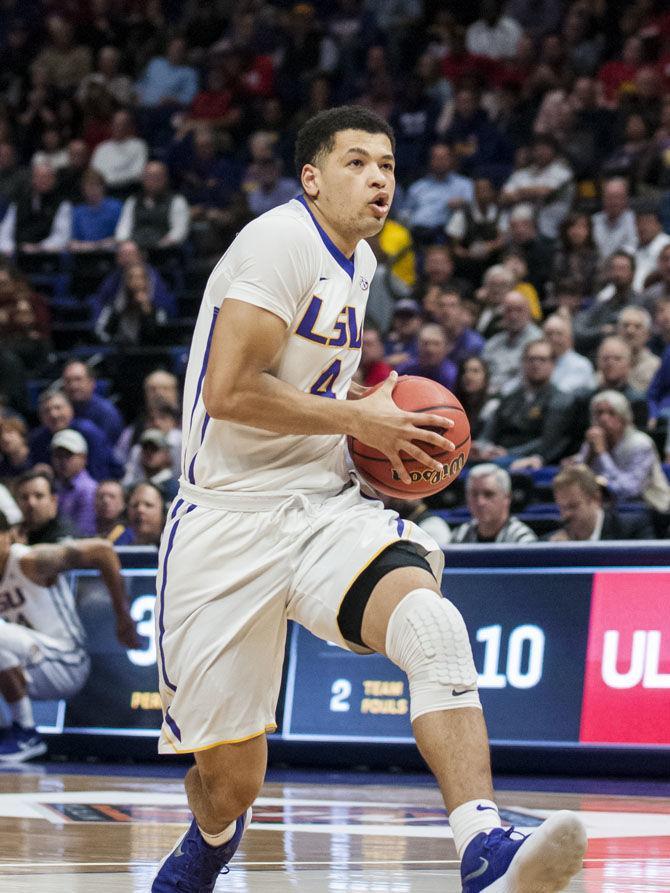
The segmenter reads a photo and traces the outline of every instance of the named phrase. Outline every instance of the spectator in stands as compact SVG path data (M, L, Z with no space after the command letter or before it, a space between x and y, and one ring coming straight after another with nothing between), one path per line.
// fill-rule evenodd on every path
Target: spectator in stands
M118 441L123 429L123 419L116 406L110 400L96 392L96 378L91 367L82 361L76 360L69 360L62 370L62 389L72 404L75 414L75 418L83 418L88 419L104 432L109 443L113 446Z
M142 189L138 195L126 199L116 230L115 237L118 242L131 239L142 249L170 249L182 246L188 234L190 214L187 202L182 195L172 193L169 186L167 167L161 162L152 161L145 166L142 182Z
M595 283L599 261L598 253L593 241L591 219L586 213L572 211L561 225L559 246L554 255L551 278L555 283L567 279L579 281L582 294L592 295Z
M26 424L19 417L11 417L0 420L0 479L10 480L19 477L31 468L30 451L28 444L28 430Z
M528 343L541 337L541 330L532 323L529 304L525 296L515 291L508 291L502 302L502 330L487 341L482 352L482 359L487 363L490 373L489 394L495 396L508 391L519 375L523 351Z
M95 495L97 484L87 471L88 446L83 436L73 429L63 429L55 434L51 441L51 463L55 474L58 497L58 511L66 520L70 521L77 535L83 537L94 536L96 531L95 512Z
M451 123L445 135L446 140L452 147L459 171L466 176L477 178L482 177L489 178L498 186L506 179L512 168L512 148L510 144L482 106L479 93L467 83L460 86L456 93Z
M511 59L515 57L523 32L521 27L516 20L504 14L504 3L499 0L485 0L480 6L481 12L481 17L469 26L466 33L466 43L467 49L471 54L497 60Z
M71 95L90 71L92 66L91 52L88 46L75 44L75 31L72 23L59 15L51 15L46 22L48 37L48 43L35 59L33 66L44 70L47 84L53 87L63 95Z
M30 187L22 191L10 205L0 225L0 251L6 255L12 255L16 252L22 255L57 252L63 250L69 242L71 230L71 206L69 202L61 200L57 187L55 171L49 166L41 164L32 167Z
M558 506L563 526L548 537L549 541L597 541L654 539L654 534L648 518L644 513L619 514L612 506L603 507L602 489L597 477L586 465L574 465L563 468L551 482L555 501Z
M508 472L492 464L484 463L471 469L466 481L466 497L468 508L473 518L452 531L451 543L477 543L481 544L504 543L528 543L536 541L537 537L530 528L514 516L510 515L511 499L511 481Z
M505 252L502 263L505 268L510 272L513 278L513 283L511 289L519 292L525 296L529 304L533 321L538 322L542 319L542 310L537 289L528 279L528 269L524 254L518 250L513 249Z
M384 359L384 345L380 330L376 325L366 322L362 338L361 360L356 380L366 387L371 387L385 380L393 369Z
M18 479L15 489L16 500L23 516L23 521L19 530L19 538L28 545L43 543L57 543L73 537L74 531L71 522L58 512L58 499L53 476L48 472L40 470L32 470L25 473Z
M451 540L451 533L448 523L438 514L429 508L423 500L404 500L388 497L382 497L385 507L398 513L399 517L418 526L434 539L440 548L445 549Z
M17 504L8 487L0 483L0 515L4 516L10 526L14 527L22 522L23 517Z
M670 244L660 250L655 274L659 277L658 281L646 288L643 293L641 299L644 306L653 314L655 311L658 300L666 296L670 296Z
M649 436L634 427L632 410L629 402L623 394L613 390L605 390L595 395L591 401L591 427L587 430L584 442L578 453L570 460L572 464L587 464L593 472L606 478L608 488L619 500L630 500L641 499L656 512L663 513L670 511L670 485L663 472L655 445Z
M145 140L136 136L133 119L129 111L121 110L114 114L111 124L111 136L96 147L91 160L91 166L101 174L110 190L120 193L125 193L140 183L146 166L148 155L148 148Z
M632 385L630 379L632 372L632 351L630 346L623 338L616 336L609 336L602 341L597 354L598 389L616 390L625 396L631 406L636 426L645 429L647 422L647 403L645 393L637 390Z
M61 133L57 127L50 127L43 130L40 139L40 148L33 155L31 159L31 166L42 164L52 167L57 174L63 168L68 164L68 154L62 143Z
M502 306L505 295L512 289L514 282L514 276L508 269L501 264L496 264L488 268L484 276L483 285L475 292L475 297L481 308L474 328L487 340L502 331Z
M256 217L294 198L300 191L300 186L294 178L282 176L282 167L281 160L275 157L268 157L252 164L249 169L243 187L251 214Z
M455 173L453 152L449 145L442 143L436 143L430 149L429 172L426 176L412 183L408 190L405 202L400 215L401 221L409 227L415 242L424 245L445 240L445 231L454 210L471 204L474 198L474 190L472 181Z
M489 384L489 373L487 364L478 356L474 356L465 360L460 364L455 386L455 393L463 406L470 424L471 434L473 442L479 438L485 425L494 412L500 401L496 398L490 398L488 394Z
M571 441L572 415L572 398L550 383L554 367L551 344L540 337L526 344L523 350L521 383L506 395L501 396L500 402L482 432L478 455L484 459L506 459L512 470L535 469L556 463L567 451Z
M578 350L587 355L593 355L602 339L615 332L619 314L625 306L639 302L639 297L632 287L635 269L635 263L632 255L624 251L617 251L608 259L605 274L606 284L589 307L577 314L574 323L575 341Z
M96 62L96 70L85 77L78 86L76 97L79 104L84 107L92 96L98 96L100 90L104 91L116 105L123 107L131 104L134 98L132 80L125 74L121 73L121 53L116 46L107 45L99 49Z
M657 270L660 253L663 249L670 245L670 236L663 231L660 218L656 207L645 207L639 209L636 214L636 223L638 238L638 245L635 255L635 274L632 287L638 292L643 292L646 287L647 279Z
M103 281L92 299L93 308L92 313L96 325L103 309L122 301L125 285L127 271L131 266L138 265L144 266L148 281L153 304L165 313L166 318L174 318L177 314L176 300L158 271L155 267L148 263L136 243L131 240L127 240L119 243L116 254L116 268Z
M124 489L119 482L111 479L102 481L98 484L95 495L95 507L96 535L116 543L126 528L125 519L126 502Z
M427 314L432 315L438 296L447 288L454 288L466 294L468 290L468 284L462 280L454 276L454 265L451 251L447 245L430 245L425 249L423 257L423 272L413 292L413 297L420 303Z
M592 391L596 385L596 379L593 366L588 359L573 349L572 321L564 315L554 314L545 321L543 328L544 336L551 346L554 363L554 367L550 382L564 393L573 393L580 390L587 390Z
M448 350L447 357L456 367L467 357L480 354L485 344L484 338L477 332L467 326L467 318L461 295L457 290L449 289L444 291L438 296L433 316L436 322L441 325L447 337L448 343Z
M602 191L602 210L592 215L593 237L601 261L621 251L633 254L637 248L638 240L635 216L629 205L629 189L627 181L621 178L613 178L605 182Z
M82 187L82 178L88 168L89 156L89 150L85 141L81 139L71 139L67 147L67 163L57 173L57 188L62 198L74 204L80 204L86 200Z
M149 428L161 430L167 440L171 453L173 474L178 478L181 472L181 453L182 439L181 416L180 408L166 402L159 401L147 409L145 429Z
M535 207L537 228L540 235L549 239L555 239L559 234L560 228L568 213L574 196L573 172L566 162L560 158L558 144L550 135L537 135L533 142L531 158L531 164L516 170L504 185L501 194L501 202L509 206L521 203L529 203Z
M141 482L149 482L159 489L165 502L170 503L176 495L178 488L178 483L173 470L173 458L170 443L167 437L159 428L148 428L141 435L139 441L139 455L132 453L123 482L125 487L130 488Z
M665 461L670 463L670 343L662 354L661 363L649 386L648 393L648 405L649 411L648 430L655 431L660 420L664 420L668 431L665 447Z
M28 173L18 162L16 147L10 142L0 142L0 214L4 215L8 207L25 187L28 180Z
M146 108L186 108L191 105L198 91L198 75L195 69L184 64L187 48L185 40L181 37L173 37L167 44L164 56L156 56L151 59L135 85L138 104Z
M646 394L652 379L660 364L660 359L646 346L651 336L652 330L652 319L648 311L641 307L635 306L626 307L620 312L617 322L617 335L629 345L631 352L631 369L628 379L631 386L641 393Z
M38 413L41 425L32 430L29 439L31 461L33 465L39 463L49 464L51 439L57 432L66 429L73 429L82 435L86 441L88 454L88 471L95 480L118 476L118 466L113 457L111 447L104 433L90 420L83 418L75 419L73 406L63 391L47 390L40 395L38 402Z
M434 380L450 390L454 387L457 369L455 365L447 357L449 344L445 332L440 325L433 323L428 323L423 325L419 333L416 359L403 364L398 369L399 375L413 375L420 376Z
M165 506L160 490L152 484L144 482L136 485L129 494L127 506L128 524L127 528L117 541L117 545L159 545L165 522L166 513Z
M516 252L522 256L526 263L528 274L528 279L542 299L544 295L545 285L551 274L554 247L552 242L539 234L535 220L535 212L531 205L524 203L516 206L510 211L507 250Z
M391 330L388 334L385 344L385 360L393 368L416 357L418 336L423 322L420 305L413 298L403 298L396 302L394 309Z
M498 260L504 243L504 237L501 230L501 218L502 212L498 203L496 191L490 179L479 177L474 181L474 199L471 204L454 212L447 227L447 233L452 241L452 248L458 267L467 278L478 282L490 265Z
M105 180L95 169L89 168L82 177L82 188L84 203L75 205L72 214L72 236L68 247L70 251L79 253L114 249L116 245L114 236L122 208L122 203L117 199L105 196Z
M161 412L168 408L172 409L175 421L180 419L181 399L178 380L175 375L162 369L156 369L145 377L143 384L144 405L140 408L134 421L125 428L116 447L116 456L124 465L128 464L132 448L138 445L141 433L148 427L158 427L166 433L171 444L173 453L176 457L175 472L180 468L180 450L176 449L175 435L170 433L161 418ZM178 426L173 424L173 428Z
M136 346L149 346L161 343L162 337L161 328L168 318L164 310L156 305L153 298L151 280L143 263L128 266L125 272L123 286L112 305L107 305L100 314L95 325L95 332L102 342Z

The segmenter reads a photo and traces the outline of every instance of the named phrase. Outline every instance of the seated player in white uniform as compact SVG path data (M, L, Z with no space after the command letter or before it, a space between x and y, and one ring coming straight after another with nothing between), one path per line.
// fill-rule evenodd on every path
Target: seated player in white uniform
M22 761L44 754L47 746L35 728L31 700L51 700L71 697L81 689L89 673L90 663L85 647L85 635L77 613L74 597L62 573L77 568L94 568L99 571L110 594L117 622L116 630L119 641L127 648L139 647L135 625L129 613L119 559L108 541L100 539L74 540L58 545L47 544L31 546L12 544L12 533L6 518L0 512L0 693L12 719L11 727L0 729L0 761Z
M363 108L344 107L320 113L302 127L296 143L296 163L303 194L252 221L236 238L208 280L193 337L184 391L184 427L180 491L169 512L160 548L156 612L159 679L164 715L159 751L195 754L195 764L186 776L187 799L196 818L154 877L152 893L210 893L240 842L266 770L266 732L273 729L288 618L347 650L383 653L408 674L413 734L443 793L461 862L464 893L550 893L564 888L581 866L586 841L583 826L572 813L557 813L529 838L503 830L492 790L487 734L477 690L477 675L463 618L440 591L444 555L428 534L362 493L346 451L346 434L384 452L403 481L410 482L401 457L404 453L438 471L441 465L424 451L426 444L452 450L445 421L436 415L401 411L391 399L396 373L372 396L350 382L359 362L366 301L376 262L365 240L381 231L394 194L394 137L387 122Z

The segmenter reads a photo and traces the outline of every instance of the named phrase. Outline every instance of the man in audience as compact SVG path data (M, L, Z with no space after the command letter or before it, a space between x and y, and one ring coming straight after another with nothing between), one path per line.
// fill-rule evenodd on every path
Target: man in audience
M83 537L94 536L96 532L95 507L95 496L97 485L86 469L88 454L88 448L85 438L75 429L64 429L56 433L51 440L51 463L54 470L58 495L58 510L61 515L71 522L77 535Z
M592 215L593 238L602 261L610 257L616 252L623 251L632 255L637 247L638 239L635 216L629 205L629 191L628 182L622 178L613 178L605 182L602 191L602 210Z
M495 264L487 269L484 275L483 284L475 293L476 301L481 308L474 328L487 340L502 331L502 305L505 295L513 289L515 279L512 273L502 264Z
M472 516L472 520L461 525L452 532L451 543L528 543L536 541L537 537L524 523L510 514L511 500L511 482L509 474L503 469L493 464L480 464L471 469L466 481L466 499L468 508Z
M631 386L641 393L646 394L650 383L660 364L660 359L648 349L647 344L651 336L652 328L652 317L646 309L636 306L625 307L620 313L617 322L617 335L627 342L631 350L631 368L628 380Z
M654 533L648 518L644 513L620 514L611 506L603 507L602 488L598 478L586 465L572 465L562 469L552 481L552 488L563 526L548 537L549 541L582 541L637 540L654 539Z
M175 496L178 490L178 482L174 475L172 455L169 440L163 432L155 428L148 428L141 434L139 442L140 446L139 469L130 467L123 482L125 487L132 487L141 482L146 482L150 483L160 490L164 501L169 504Z
M82 418L90 420L105 434L110 445L116 444L123 429L123 419L115 405L108 399L96 393L96 378L91 367L79 360L69 360L63 369L62 376L62 386L64 392L71 402L76 418Z
M92 252L109 252L115 248L114 234L122 209L122 204L118 199L107 197L104 178L95 170L91 168L84 172L81 179L81 189L84 199L73 207L71 240L68 246L70 251L82 255Z
M58 512L58 500L53 477L47 471L34 470L24 473L18 480L15 489L16 500L23 515L23 521L19 531L21 539L29 545L40 543L58 543L74 536L74 529L72 523Z
M128 193L129 189L140 184L148 158L148 148L145 141L135 135L134 122L129 111L121 110L115 113L112 119L110 139L102 141L96 148L91 159L91 166L103 176L107 185L113 193L120 194Z
M485 426L481 439L480 458L511 460L511 470L534 469L555 463L566 454L571 442L572 410L573 401L571 395L563 393L551 383L554 364L551 345L541 337L526 344L522 356L522 376L520 385L501 399L499 405Z
M666 246L670 246L670 236L663 231L658 211L655 207L641 207L636 214L636 223L638 238L638 245L635 255L635 276L633 282L633 288L638 292L643 292L646 286L647 278L656 271L660 253Z
M554 367L551 379L551 383L561 391L567 393L573 393L580 390L592 390L596 385L596 379L593 366L588 359L573 349L573 336L571 319L563 315L555 314L545 320L543 328L544 336L551 346L554 363Z
M111 447L104 433L93 422L85 418L75 418L73 407L65 392L48 390L41 394L38 403L38 412L41 425L32 431L29 439L31 463L50 463L50 446L53 435L59 431L66 429L73 429L79 432L85 439L88 451L88 470L92 477L97 480L118 475L119 468L113 457Z
M252 164L246 180L243 186L251 214L256 217L276 207L289 201L300 192L300 186L293 177L282 176L282 163L280 159L274 156L262 159Z
M465 310L460 292L451 288L441 293L436 300L433 316L436 322L441 325L448 339L448 358L456 367L464 360L471 356L480 354L485 344L484 338L477 332L467 326Z
M0 224L0 252L6 255L47 255L64 250L70 240L72 207L68 201L63 201L57 189L56 174L51 166L44 163L33 165L30 185L18 194L7 210Z
M105 277L92 299L93 308L92 315L95 323L104 308L112 304L123 286L128 269L133 266L143 265L148 279L154 306L162 310L169 319L177 316L177 306L175 297L168 288L159 271L147 261L143 253L135 242L131 240L126 240L119 243L116 251L115 268Z
M531 311L526 297L517 291L509 291L504 297L502 303L502 331L490 338L484 346L481 356L490 369L490 392L492 396L503 394L516 384L521 366L521 359L526 344L541 337L541 331L531 320Z
M670 297L670 244L660 250L657 263L656 272L659 278L658 281L646 288L642 294L641 299L642 304L653 314L658 300L665 297Z
M447 358L448 346L447 337L442 327L434 323L428 323L423 325L419 333L418 339L417 358L401 365L398 369L399 375L413 375L420 376L434 380L450 390L454 387L457 371L456 365Z
M552 241L542 236L538 231L533 206L526 203L515 206L510 213L507 247L508 252L520 255L525 262L527 269L527 279L537 292L540 297L544 296L545 286L553 263L554 249Z
M71 139L67 147L67 163L57 171L57 187L62 198L69 201L73 204L84 202L84 192L82 186L82 178L88 167L90 153L87 143L82 139Z
M136 485L129 494L127 507L128 525L121 537L117 541L117 545L159 545L165 522L166 511L164 502L160 490L151 483L144 482Z
M181 195L172 193L169 185L167 167L162 162L152 161L146 165L142 180L142 189L138 195L126 199L116 230L115 237L117 241L132 240L142 249L169 249L181 247L189 232L190 214L187 202Z
M393 367L407 362L416 357L418 337L423 321L420 305L413 298L404 298L397 301L394 308L392 326L385 343L385 361Z
M115 543L126 529L125 516L126 502L124 490L119 482L111 479L99 482L95 494L95 507L96 535Z
M606 268L606 285L597 295L591 306L577 314L574 323L575 342L578 350L589 355L594 354L602 338L614 334L619 314L624 307L639 302L639 297L632 287L635 270L635 262L632 254L619 250L608 258Z
M606 389L618 391L626 397L631 406L636 426L642 429L646 428L648 412L645 393L635 389L632 385L630 379L632 371L632 353L630 345L623 339L617 336L611 336L604 339L599 348L597 358L598 386L600 390Z

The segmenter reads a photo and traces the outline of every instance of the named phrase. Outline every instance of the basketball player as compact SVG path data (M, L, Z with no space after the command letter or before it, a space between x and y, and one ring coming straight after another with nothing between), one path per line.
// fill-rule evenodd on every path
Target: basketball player
M156 608L159 673L164 712L159 751L196 755L185 782L194 822L158 870L152 893L208 893L238 847L266 770L266 732L275 729L274 714L280 683L288 617L318 636L353 651L383 653L408 674L414 736L442 791L461 859L464 893L560 891L581 866L586 834L573 814L557 813L530 838L504 830L493 797L486 729L477 690L477 675L463 618L439 590L444 556L430 536L374 500L364 498L347 462L345 434L383 451L404 482L409 483L401 452L437 469L424 445L452 449L442 417L399 410L391 399L396 373L370 397L349 383L359 363L364 311L376 261L365 240L381 231L394 195L394 135L384 120L361 108L343 107L320 113L305 124L298 136L295 155L303 194L254 220L238 235L209 278L196 324L186 377L181 488L168 516L160 549Z
M126 648L138 647L135 625L128 611L126 594L118 558L109 542L101 539L73 540L57 545L46 544L31 546L12 544L12 535L6 519L0 512L0 693L12 718L12 728L0 730L0 761L23 761L45 753L46 745L35 729L31 699L46 700L69 698L81 689L89 673L90 663L85 647L85 635L78 616L73 596L62 573L75 568L97 568L109 591L117 621L117 637Z

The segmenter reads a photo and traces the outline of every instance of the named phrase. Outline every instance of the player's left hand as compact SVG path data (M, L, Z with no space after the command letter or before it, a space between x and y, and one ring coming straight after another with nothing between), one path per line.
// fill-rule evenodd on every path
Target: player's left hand
M121 645L128 649L137 649L141 648L141 643L137 633L135 623L130 615L128 614L117 619L116 631L117 639Z

